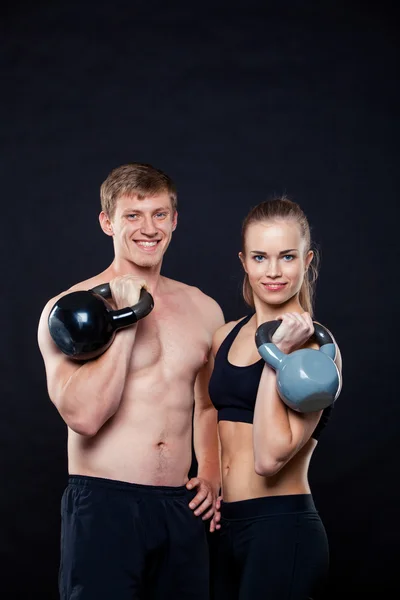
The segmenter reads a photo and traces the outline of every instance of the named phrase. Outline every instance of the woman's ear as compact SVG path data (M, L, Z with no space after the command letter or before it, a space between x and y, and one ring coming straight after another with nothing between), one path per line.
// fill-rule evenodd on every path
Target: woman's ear
M245 264L245 258L243 252L240 251L238 254L238 256L241 262L243 268L246 273L247 273L246 267Z
M309 267L314 257L314 252L311 250L309 250L306 255L305 260L305 269L306 271Z

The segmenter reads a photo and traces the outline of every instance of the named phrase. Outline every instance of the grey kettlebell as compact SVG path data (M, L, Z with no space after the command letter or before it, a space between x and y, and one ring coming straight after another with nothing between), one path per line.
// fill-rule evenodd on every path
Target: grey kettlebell
M267 364L271 366L276 372L277 388L279 395L288 407L296 411L304 413L322 410L333 404L339 395L340 385L340 374L334 361L336 356L336 347L331 335L321 324L314 322L314 337L320 346L319 350L313 349L301 349L288 354L281 352L271 340L281 323L280 319L264 323L257 328L255 339L258 351Z

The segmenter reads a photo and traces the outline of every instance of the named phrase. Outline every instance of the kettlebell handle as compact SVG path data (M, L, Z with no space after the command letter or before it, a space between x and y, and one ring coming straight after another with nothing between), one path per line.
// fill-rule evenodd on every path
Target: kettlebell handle
M142 288L138 302L133 306L111 311L112 319L117 327L119 322L121 323L132 324L145 317L151 312L154 306L154 301L152 295L144 288ZM106 299L112 297L111 288L108 282L97 286L96 286L88 291L98 295Z
M274 334L283 321L281 320L273 320L268 322L263 323L262 326L257 329L256 336L256 344L258 348L263 344L273 343L272 338ZM313 321L314 328L314 332L313 336L321 347L328 344L334 344L334 340L326 328L319 323Z

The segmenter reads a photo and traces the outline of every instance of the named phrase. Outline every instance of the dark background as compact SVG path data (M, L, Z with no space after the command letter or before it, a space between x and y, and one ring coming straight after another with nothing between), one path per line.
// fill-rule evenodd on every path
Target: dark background
M43 363L37 346L36 333L40 312L48 299L67 287L104 269L112 260L112 245L98 227L99 187L112 168L131 161L148 162L166 171L178 184L180 222L164 264L164 274L199 287L219 302L228 321L247 313L240 296L241 271L238 259L241 221L249 209L272 194L285 192L305 209L323 258L317 292L316 317L333 331L343 354L344 387L329 425L322 436L309 471L315 500L328 532L331 549L331 577L326 599L385 597L398 578L399 501L396 494L399 405L395 393L395 314L399 256L397 218L399 114L398 55L398 28L393 6L386 2L245 2L239 9L219 2L124 2L117 0L100 4L80 2L3 2L1 25L1 177L2 335L0 425L0 550L1 590L11 587L6 598L57 598L60 498L66 482L66 428L47 395Z

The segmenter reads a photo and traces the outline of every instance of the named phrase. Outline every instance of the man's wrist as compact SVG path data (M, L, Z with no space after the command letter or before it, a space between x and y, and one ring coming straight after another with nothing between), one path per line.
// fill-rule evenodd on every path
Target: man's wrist
M218 492L220 488L221 484L220 476L219 471L219 467L217 472L211 472L206 470L198 469L197 477L209 482L213 488L214 489Z

